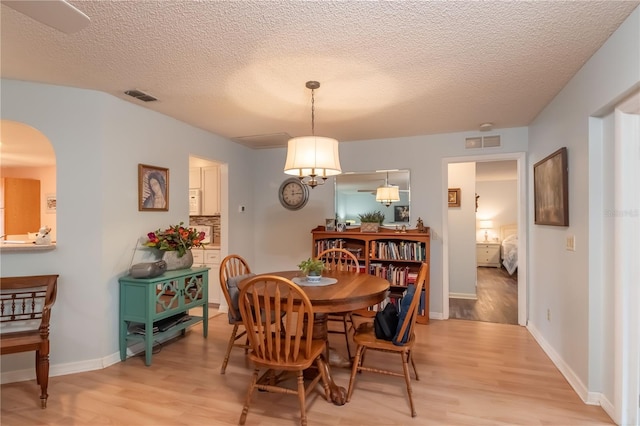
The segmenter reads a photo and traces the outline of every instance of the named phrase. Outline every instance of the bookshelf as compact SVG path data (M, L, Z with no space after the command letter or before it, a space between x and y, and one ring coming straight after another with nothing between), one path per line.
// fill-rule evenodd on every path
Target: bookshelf
M344 248L356 255L360 264L360 272L368 273L386 278L391 284L389 299L396 301L400 299L408 284L415 280L419 269L422 262L430 263L430 228L425 228L424 232L412 229L401 232L388 228L380 228L378 233L360 232L360 228L351 228L344 232L327 231L323 225L312 230L312 254L315 258L320 251L330 248ZM430 288L428 275L421 298L418 323L425 324L429 323L429 298Z

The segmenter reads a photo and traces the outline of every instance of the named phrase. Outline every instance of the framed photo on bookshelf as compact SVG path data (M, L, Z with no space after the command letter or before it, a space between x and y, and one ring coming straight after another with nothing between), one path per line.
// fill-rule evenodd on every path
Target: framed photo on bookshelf
M338 222L340 223L337 223L336 228L337 232L345 232L346 230L346 223L342 222Z
M336 231L336 220L334 219L326 219L325 224L325 230L329 232L333 232Z

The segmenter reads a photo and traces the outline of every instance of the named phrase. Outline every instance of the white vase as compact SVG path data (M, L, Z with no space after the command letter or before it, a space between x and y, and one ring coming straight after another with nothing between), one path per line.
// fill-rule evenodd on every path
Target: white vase
M193 264L193 255L191 250L187 250L182 257L178 257L179 253L178 251L165 251L162 258L167 264L167 270L172 270L185 269L190 268Z
M308 275L306 276L307 282L313 283L317 283L321 282L322 276L320 275Z

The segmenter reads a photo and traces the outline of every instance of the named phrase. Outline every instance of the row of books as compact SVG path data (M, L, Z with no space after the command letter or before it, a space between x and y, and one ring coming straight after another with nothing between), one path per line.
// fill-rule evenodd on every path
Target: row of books
M400 260L415 261L424 261L426 258L426 248L424 243L403 241L399 242L391 241L370 241L370 257L378 259Z
M406 286L415 282L417 277L417 273L411 271L408 266L395 266L391 264L386 265L382 263L374 262L369 264L369 269L368 274L384 278L392 285L397 286Z
M362 258L362 248L357 248L347 246L346 240L341 239L335 239L331 240L320 240L316 241L315 246L315 253L319 253L325 250L330 249L337 248L344 249L350 252L360 259Z
M369 252L371 258L378 259L417 261L424 261L426 258L426 248L423 243L406 241L397 242L393 241L370 241ZM325 239L316 241L315 246L316 253L333 248L340 248L348 250L359 258L362 258L362 248L349 247L344 239Z
M392 303L394 304L399 312L401 311L401 301L405 296L406 290L401 293L391 293L385 300L378 304L371 307L370 306L370 310L377 311L381 311L387 304ZM428 314L425 307L425 293L424 288L421 293L419 302L418 311L418 315L423 316Z

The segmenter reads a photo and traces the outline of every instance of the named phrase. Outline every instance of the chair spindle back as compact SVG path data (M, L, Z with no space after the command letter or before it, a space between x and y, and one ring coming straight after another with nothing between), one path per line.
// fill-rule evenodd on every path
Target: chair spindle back
M339 248L333 248L322 251L317 257L325 263L325 268L330 271L350 271L359 272L359 263L357 257L352 253L345 249Z
M294 361L301 355L305 357L311 356L311 339L313 332L313 308L307 295L294 283L286 278L273 275L255 276L248 280L241 289L239 303L242 319L247 330L255 330L255 333L248 333L249 341L255 356L264 362L288 364ZM280 318L284 321L270 321L269 318Z

